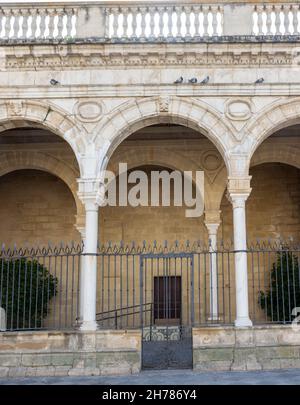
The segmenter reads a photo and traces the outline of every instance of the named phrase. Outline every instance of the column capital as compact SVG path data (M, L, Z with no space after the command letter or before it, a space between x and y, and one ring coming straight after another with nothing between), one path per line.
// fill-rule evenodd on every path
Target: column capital
M77 230L80 234L82 239L84 240L86 235L86 229L85 225L75 225L75 226Z
M78 184L78 189L77 193L78 197L85 206L87 210L87 208L92 209L94 205L98 207L102 205L105 198L105 188L103 183L99 179L89 178L80 178L76 180Z
M245 177L228 177L227 190L227 197L229 200L233 205L238 204L238 206L243 206L248 198L252 190L250 186L251 176L247 176Z
M221 211L219 210L205 210L205 220L204 222L207 228L211 225L217 225L219 226L221 222Z
M205 220L205 225L208 231L209 236L216 235L220 224L220 222L214 223L207 223Z

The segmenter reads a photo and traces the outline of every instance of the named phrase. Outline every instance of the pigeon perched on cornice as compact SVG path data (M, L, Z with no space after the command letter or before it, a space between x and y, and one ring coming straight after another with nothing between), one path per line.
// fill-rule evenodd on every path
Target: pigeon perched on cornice
M176 80L175 80L174 84L179 84L183 83L183 78L181 75L181 77Z
M210 78L209 77L208 75L207 77L200 82L200 84L207 84L208 83Z

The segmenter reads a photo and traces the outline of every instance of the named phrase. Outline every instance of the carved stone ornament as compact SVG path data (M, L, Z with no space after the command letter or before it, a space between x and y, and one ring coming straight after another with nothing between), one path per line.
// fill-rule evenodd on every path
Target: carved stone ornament
M100 119L102 115L103 109L101 102L97 101L89 100L85 100L87 101L81 101L76 103L74 107L74 113L77 117L77 119L83 122L96 122Z
M218 170L221 165L222 165L222 161L220 157L215 151L211 150L209 150L202 155L201 159L202 167L207 170L210 171L214 171Z
M17 100L15 101L11 101L7 103L7 107L8 115L11 116L20 116L22 115L23 107L23 103L21 100Z
M235 121L245 121L249 119L251 117L252 113L252 106L250 101L243 99L231 99L226 102L225 107L225 114L228 119Z
M170 101L168 96L164 97L160 97L159 100L159 108L160 112L168 112L169 110L169 101Z

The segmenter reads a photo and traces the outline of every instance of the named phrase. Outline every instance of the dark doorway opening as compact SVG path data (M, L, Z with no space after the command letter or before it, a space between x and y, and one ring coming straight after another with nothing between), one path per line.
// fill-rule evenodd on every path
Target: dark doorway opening
M181 323L181 276L159 276L154 278L154 323L158 325L159 324L172 324L177 325Z

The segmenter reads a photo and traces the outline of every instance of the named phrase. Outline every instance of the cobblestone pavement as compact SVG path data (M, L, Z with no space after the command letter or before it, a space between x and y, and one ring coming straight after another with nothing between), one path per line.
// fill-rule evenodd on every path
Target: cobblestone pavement
M29 377L25 378L0 378L0 385L65 385L69 384L76 385L166 385L239 385L243 384L250 385L300 385L300 369L295 369L291 370L263 371L233 372L194 372L190 370L168 370L142 371L139 375L123 376L113 376L109 377L105 376L85 377L39 377L33 378Z

